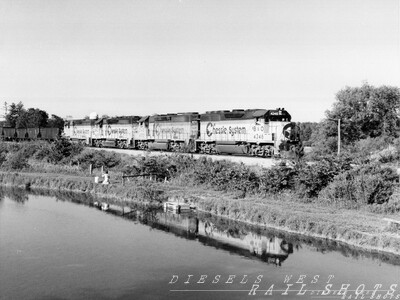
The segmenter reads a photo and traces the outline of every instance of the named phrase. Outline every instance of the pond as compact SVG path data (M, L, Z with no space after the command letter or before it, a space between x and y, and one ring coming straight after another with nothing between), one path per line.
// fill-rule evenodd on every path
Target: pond
M362 294L366 299L400 299L400 257L388 254L364 252L341 244L294 235L290 235L266 228L259 228L201 213L179 214L141 207L121 208L111 204L111 210L106 212L90 205L95 199L73 194L37 195L14 189L0 192L0 299L7 299L335 299L361 299Z

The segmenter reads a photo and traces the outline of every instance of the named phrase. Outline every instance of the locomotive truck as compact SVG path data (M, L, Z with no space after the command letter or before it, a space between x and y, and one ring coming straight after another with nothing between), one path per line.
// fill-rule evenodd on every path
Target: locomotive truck
M211 111L201 114L194 112L154 115L141 117L135 116L79 120L72 120L65 123L64 132L65 136L74 141L79 141L93 147L114 147L147 150L158 150L184 152L195 152L211 154L240 154L264 157L270 157L278 155L285 151L294 149L300 145L299 135L289 113L284 109L279 108L270 110L260 109Z

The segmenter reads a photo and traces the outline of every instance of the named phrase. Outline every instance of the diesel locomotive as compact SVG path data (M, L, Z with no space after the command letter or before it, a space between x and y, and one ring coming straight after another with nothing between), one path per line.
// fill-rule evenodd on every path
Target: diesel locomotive
M276 156L288 151L296 151L300 146L299 133L295 124L291 122L291 115L283 108L275 109L251 109L245 110L241 109L218 111L208 111L202 114L195 112L178 113L147 116L125 116L109 118L99 118L72 120L65 123L64 130L64 135L71 140L84 143L94 147L113 147L146 150L158 150L182 152L194 152L210 154L235 154L250 155L262 157L269 157Z

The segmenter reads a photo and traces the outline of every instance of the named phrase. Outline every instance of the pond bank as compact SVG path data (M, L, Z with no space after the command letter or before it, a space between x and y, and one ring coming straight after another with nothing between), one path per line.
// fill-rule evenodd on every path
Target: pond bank
M256 225L265 226L293 233L320 238L324 238L341 242L366 250L375 251L382 251L400 255L400 231L389 230L384 219L387 215L372 213L368 212L319 206L314 203L302 203L290 199L290 195L281 196L277 199L263 199L252 197L241 199L234 199L234 195L210 190L199 187L189 187L177 186L170 183L159 183L145 180L126 185L118 184L105 185L95 184L92 177L45 173L0 173L0 185L36 189L42 189L77 192L90 194L96 197L111 198L114 203L127 204L134 202L147 203L152 201L161 202L173 197L192 202L202 211L207 212L234 220Z

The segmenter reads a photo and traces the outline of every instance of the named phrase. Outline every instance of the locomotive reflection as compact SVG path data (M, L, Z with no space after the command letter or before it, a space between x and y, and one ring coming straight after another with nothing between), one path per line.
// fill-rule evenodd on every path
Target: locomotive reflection
M251 259L258 259L273 265L280 266L288 258L289 254L293 253L293 245L287 242L282 238L271 235L267 236L256 233L246 229L238 229L240 225L236 222L230 221L229 224L219 224L213 223L208 217L197 214L176 214L169 211L153 211L153 212L137 210L134 212L124 216L156 229L166 231L180 237L192 240L196 240L205 245L220 249L244 256Z

